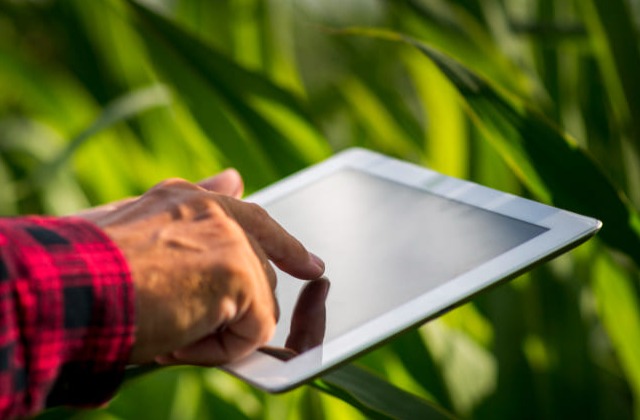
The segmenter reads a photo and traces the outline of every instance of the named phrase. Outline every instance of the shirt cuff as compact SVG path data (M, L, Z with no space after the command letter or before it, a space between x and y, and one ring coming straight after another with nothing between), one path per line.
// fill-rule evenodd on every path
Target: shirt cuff
M121 252L106 234L93 224L79 218L28 217L17 219L13 227L20 231L21 242L19 259L22 274L16 283L19 316L22 321L21 335L25 343L25 366L27 373L27 386L33 409L58 405L95 406L103 404L111 398L123 380L125 367L129 359L134 340L134 293L130 270Z

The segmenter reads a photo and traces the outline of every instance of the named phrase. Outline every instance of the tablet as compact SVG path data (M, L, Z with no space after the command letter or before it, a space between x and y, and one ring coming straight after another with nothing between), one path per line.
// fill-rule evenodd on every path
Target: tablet
M281 311L275 335L267 347L223 369L268 392L285 391L322 374L406 330L438 316L468 300L480 291L519 274L536 264L559 254L586 240L601 228L599 221L488 188L362 149L351 149L285 179L247 198L265 208L275 220L326 262L325 278L315 281L302 281L279 271L276 292Z

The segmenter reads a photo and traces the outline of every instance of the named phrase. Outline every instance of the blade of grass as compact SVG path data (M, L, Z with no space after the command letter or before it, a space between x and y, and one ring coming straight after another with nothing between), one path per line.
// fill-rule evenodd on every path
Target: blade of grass
M432 403L400 389L381 379L377 376L361 368L351 365L347 365L326 375L321 379L314 382L313 386L346 402L362 411L368 418L379 419L452 419L454 416Z
M639 418L640 410L640 359L637 355L640 344L640 302L633 284L634 279L619 266L613 263L609 257L602 255L597 258L594 265L592 285L598 305L598 310L621 364L622 369L628 378L635 400L635 418Z
M256 188L262 183L274 182L278 177L278 172L264 151L247 132L243 124L227 109L220 94L199 74L191 71L191 67L185 64L176 51L163 45L150 40L147 47L149 53L158 60L162 60L162 69L176 86L191 114L198 125L216 147L244 176L249 188Z
M59 71L45 71L38 63L24 57L21 51L15 51L0 43L0 89L3 93L3 98L13 99L27 108L31 116L37 116L40 122L45 122L65 133L71 132L82 126L90 116L95 104L89 99L87 94L69 74Z
M19 213L46 213L56 215L67 214L87 206L87 198L70 172L63 171L53 174L46 180L46 184L35 183L30 176L54 157L61 141L57 133L49 127L32 120L6 118L0 124L0 153L7 153L7 163L12 163L11 170L16 178L17 184L15 189L16 199L22 202L16 209ZM30 158L20 164L21 156ZM21 208L27 203L27 207Z
M455 412L464 417L470 417L475 409L496 392L498 379L498 365L495 355L475 341L470 334L458 329L451 328L445 324L444 320L435 320L424 327L421 331L432 355L442 374L443 379L447 386Z
M327 143L321 137L297 97L272 83L262 75L244 68L161 16L134 2L129 2L136 18L136 24L158 69L175 87L184 98L196 118L210 137L216 139L220 148L235 163L247 162L249 155L254 161L247 165L247 172L252 171L251 166L270 167L280 177L326 157L330 150ZM222 111L229 115L228 125L233 124L245 135L232 138L216 135L221 128L208 122Z
M603 66L603 73L606 81L609 85L609 91L616 95L610 99L614 107L625 106L624 116L628 121L632 129L636 153L640 153L640 121L637 117L640 113L640 76L640 49L638 45L639 35L631 8L627 0L587 0L582 4L587 23L592 34L595 45L596 53L600 55L599 63Z
M443 375L442 368L434 359L431 351L425 344L420 333L416 329L405 333L392 341L390 345L393 350L399 357L407 372L447 410L453 410L453 405L449 389Z
M322 403L321 396L322 394L317 390L310 387L306 387L299 401L299 415L301 419L310 420L322 420L326 419L326 414Z
M358 117L364 123L363 126L370 130L369 136L378 149L386 152L390 154L397 154L405 156L415 154L417 150L416 145L411 142L410 138L396 120L389 112L385 105L375 94L369 87L356 78L351 78L340 86L340 90L345 99Z
M203 406L204 392L201 382L201 377L194 370L185 370L178 378L175 395L170 412L167 413L169 419L181 419L198 418L202 413Z
M3 193L0 197L0 214L4 216L11 215L15 215L17 212L16 200L17 201L16 187L11 175L2 158L0 156L0 184L3 185Z
M398 419L412 419L416 418L435 419L450 419L454 416L433 403L398 388L362 368L351 365L347 365L326 375L321 379L314 381L311 386L340 399L359 409L370 418L385 419L393 418ZM133 380L160 369L156 364L128 369L125 376L126 381Z
M159 85L155 85L131 92L115 100L106 106L98 118L87 128L68 142L67 146L55 157L51 161L44 165L36 172L35 177L37 184L45 185L76 152L87 140L96 134L120 122L124 121L150 109L168 105L169 101L169 95L165 88Z
M614 186L590 157L576 142L558 129L542 116L514 97L501 92L490 83L450 57L422 42L394 32L367 28L352 28L339 33L371 37L409 44L416 48L436 65L459 92L470 117L486 138L499 152L512 169L532 192L542 201L552 202L559 207L603 220L604 226L600 236L608 245L625 253L640 267L640 217L621 190Z
M400 16L399 23L400 31L411 35L419 39L428 39L433 46L449 53L458 60L511 92L525 94L543 95L543 91L538 80L519 66L500 49L491 32L491 26L480 20L487 16L482 12L483 2L471 1L476 9L471 13L465 9L461 2L448 2L443 1L427 2L416 0L387 0L389 5L399 9Z
M591 36L591 40L611 107L616 120L616 128L620 130L620 134L614 134L609 142L618 143L622 140L622 164L627 174L627 193L637 207L640 203L640 119L636 116L640 115L640 59L639 34L632 6L628 0L590 0L583 2L579 2Z
M457 92L443 80L444 77L434 65L425 65L423 58L413 54L405 54L404 63L408 68L416 90L424 106L426 125L426 138L427 162L429 167L448 175L465 178L467 174L468 150L468 136L467 123L463 110L458 101Z
M219 406L216 400L222 401L223 410L218 416L218 410L214 409L211 413L214 418L228 418L253 419L258 418L261 414L267 418L271 418L265 414L268 410L266 402L268 398L268 394L256 389L245 383L217 369L198 368L202 377L204 390L206 393L206 399L210 402L212 406ZM231 413L231 411L238 411L239 417ZM230 415L226 415L223 411L228 411ZM283 398L283 400L291 401L289 398ZM229 406L224 409L224 405Z

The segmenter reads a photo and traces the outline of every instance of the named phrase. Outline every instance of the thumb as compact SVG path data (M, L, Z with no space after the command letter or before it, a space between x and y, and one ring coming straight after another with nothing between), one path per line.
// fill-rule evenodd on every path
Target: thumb
M197 183L197 185L209 191L235 198L241 198L244 191L244 184L241 176L236 169L230 168L214 176L205 179Z

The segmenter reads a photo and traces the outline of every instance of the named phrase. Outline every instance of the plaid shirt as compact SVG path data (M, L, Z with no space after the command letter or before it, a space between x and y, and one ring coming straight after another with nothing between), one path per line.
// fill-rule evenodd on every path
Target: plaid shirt
M0 418L32 415L45 407L59 404L89 406L102 404L111 397L121 382L133 343L134 325L134 306L133 287L128 267L121 253L104 233L89 222L75 218L25 217L0 219Z

